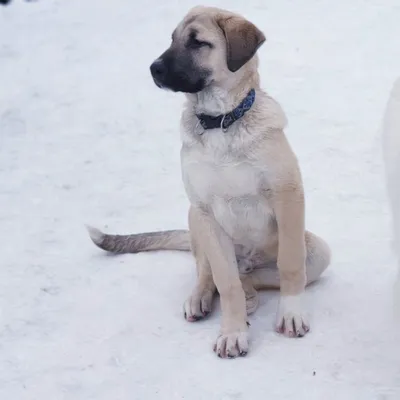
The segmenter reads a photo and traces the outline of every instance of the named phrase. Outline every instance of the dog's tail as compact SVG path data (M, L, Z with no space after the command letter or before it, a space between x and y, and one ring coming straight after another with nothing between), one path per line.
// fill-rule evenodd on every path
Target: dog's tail
M190 238L188 230L172 230L131 234L126 235L108 234L104 233L98 229L87 225L88 232L94 244L103 250L116 254L136 253L148 251L165 250L190 251Z
M393 233L394 238L393 243L393 249L398 261L398 276L395 285L395 308L400 317L400 183L400 92L400 77L394 84L387 103L383 122L382 137L383 155L385 167L386 182L389 204L391 209Z

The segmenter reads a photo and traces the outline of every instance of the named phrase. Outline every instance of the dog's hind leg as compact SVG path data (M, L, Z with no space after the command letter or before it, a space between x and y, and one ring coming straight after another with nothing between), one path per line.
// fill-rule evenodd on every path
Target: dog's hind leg
M306 286L318 280L329 265L331 260L331 252L327 243L320 237L306 230L305 238L307 255L306 253ZM280 287L279 270L278 272L276 261L266 263L265 265L257 265L248 275L250 278L252 284L256 290L269 289L279 289ZM257 256L258 260L261 256Z
M240 281L241 279L243 289L245 293L246 305L246 309L247 315L249 315L255 312L258 307L259 303L259 298L258 293L254 286L252 276L249 274L241 274L240 277Z

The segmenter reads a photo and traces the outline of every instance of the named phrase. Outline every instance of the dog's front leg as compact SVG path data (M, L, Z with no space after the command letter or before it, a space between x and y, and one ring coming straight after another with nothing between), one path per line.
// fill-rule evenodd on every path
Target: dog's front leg
M197 211L192 206L189 211L189 218L188 218L191 241L191 249L196 261L197 277L197 283L191 294L184 304L184 315L186 320L190 322L198 321L204 318L211 312L214 294L216 290L209 261L204 251L202 244L202 237L204 233L201 229L201 224L197 223L198 216Z
M299 337L303 336L308 332L310 328L303 311L302 298L306 283L306 260L304 195L303 190L299 185L289 184L277 190L275 198L275 213L278 229L278 252L277 263L280 279L280 293L281 293L277 318L276 328L278 332L290 337Z
M245 295L239 275L238 267L233 242L211 215L204 211L194 207L191 211L192 224L196 224L196 242L199 247L198 250L203 251L209 262L211 269L214 282L220 295L222 315L222 320L220 334L217 339L215 344L214 349L218 356L231 358L246 355L248 351L248 333L246 303Z

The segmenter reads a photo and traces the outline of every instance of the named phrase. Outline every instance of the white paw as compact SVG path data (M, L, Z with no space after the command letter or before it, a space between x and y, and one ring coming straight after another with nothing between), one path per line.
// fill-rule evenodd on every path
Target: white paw
M239 356L243 356L247 355L249 347L248 332L239 330L231 333L223 334L219 335L214 346L214 352L221 358L234 358Z
M276 328L276 332L283 334L288 337L302 337L306 335L310 330L310 326L304 314L302 307L302 295L297 295L295 296L281 296L277 315Z
M213 299L214 292L209 290L201 290L197 288L193 292L191 296L186 300L183 307L184 309L184 316L186 320L190 322L194 322L199 320L207 316L212 311L212 307Z

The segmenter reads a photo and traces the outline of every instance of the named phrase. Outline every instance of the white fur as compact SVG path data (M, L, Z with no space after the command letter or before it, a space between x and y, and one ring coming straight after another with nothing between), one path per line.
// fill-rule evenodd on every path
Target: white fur
M400 77L394 84L386 107L383 124L382 137L382 143L385 168L386 180L388 197L392 215L392 222L394 238L393 244L393 248L398 261L398 276L394 286L395 300L395 311L400 318Z
M235 146L240 139L234 136L234 133L226 134L219 130L217 131L205 132L202 136L206 146L200 144L185 148L182 152L182 162L183 180L189 199L194 206L207 205L220 225L234 241L234 243L245 247L251 253L254 245L261 251L267 240L268 226L272 211L259 193L260 186L265 185L267 172L264 168L259 170L245 161L239 161L229 154L231 146Z
M103 242L105 235L105 234L98 229L92 226L88 225L86 225L86 227L90 236L90 237L95 244L99 245Z

